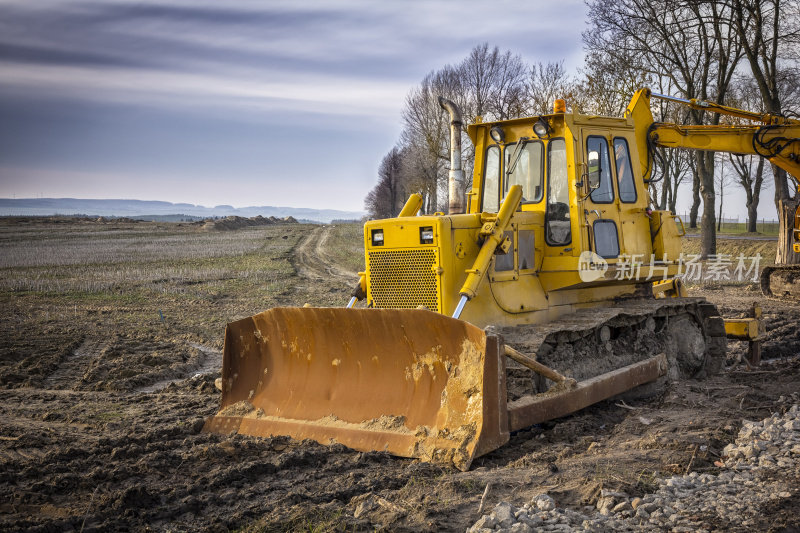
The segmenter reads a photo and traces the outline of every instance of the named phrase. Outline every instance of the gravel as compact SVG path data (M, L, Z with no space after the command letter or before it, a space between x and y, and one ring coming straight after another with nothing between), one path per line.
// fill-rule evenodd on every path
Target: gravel
M558 507L556 501L547 494L541 494L518 507L512 502L502 502L468 529L467 533L550 531L657 531L690 532L753 527L759 507L792 497L798 489L781 480L780 472L795 471L800 467L800 404L796 404L783 414L775 414L761 421L744 421L735 441L724 448L719 473L715 474L693 472L660 480L656 491L643 497L631 497L626 493L603 489L595 507L584 507L580 511Z

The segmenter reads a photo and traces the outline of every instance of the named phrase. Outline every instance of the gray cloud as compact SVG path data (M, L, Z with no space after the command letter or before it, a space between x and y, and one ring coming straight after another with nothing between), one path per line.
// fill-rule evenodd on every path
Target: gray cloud
M582 1L553 3L421 1L379 2L364 0L257 1L253 0L170 0L135 2L131 0L0 0L0 195L20 194L30 181L38 183L37 193L60 172L92 191L103 175L118 176L102 196L137 189L125 178L137 174L160 177L162 182L176 180L175 191L211 191L222 168L243 182L274 174L292 181L291 198L312 205L311 197L302 195L302 185L324 179L326 184L309 189L318 206L338 199L342 208L357 209L380 159L400 133L400 110L406 94L428 71L462 60L473 46L484 41L519 53L528 61L566 59L568 66L577 66L581 53ZM255 188L239 197L217 198L212 201L240 205L251 200ZM285 182L277 182L268 191L273 197L291 189ZM204 197L164 198L208 204ZM192 146L204 147L202 157L192 157ZM185 176L191 176L192 186L184 185ZM285 161L303 161L302 167Z

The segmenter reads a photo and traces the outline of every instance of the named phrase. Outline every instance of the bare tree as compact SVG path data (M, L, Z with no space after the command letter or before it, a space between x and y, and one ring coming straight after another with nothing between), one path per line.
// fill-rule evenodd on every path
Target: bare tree
M638 59L635 65L648 75L668 77L671 84L683 97L724 102L737 63L742 53L736 32L726 20L730 9L722 2L674 2L666 0L620 0L613 2L588 0L590 27L582 36L588 48L594 49L622 62L631 57ZM714 170L714 154L698 150L694 155L699 181L698 191L703 199L701 254L705 257L716 252ZM719 124L719 115L692 110L689 116L692 124Z
M587 52L584 69L582 71L583 79L572 87L573 108L583 113L610 116L622 116L631 98L638 89L651 85L653 78L643 67L637 65L640 58L627 56L624 51L620 51L612 57L599 50L587 46Z
M404 183L409 194L415 192L420 193L423 198L422 212L428 214L438 211L438 199L442 197L446 198L446 188L440 196L440 188L442 190L444 162L438 155L433 153L424 145L412 142L405 147L403 154L403 164L401 169Z
M693 184L693 199L690 213L690 228L697 228L697 216L700 202L699 187L699 178L692 163L692 156L691 152L662 148L656 148L653 173L651 173L651 189L653 196L653 204L662 209L668 209L675 213L679 189L682 184L690 180ZM657 121L681 124L688 122L688 109L675 106L668 106L665 101L657 100L654 117ZM663 77L650 77L657 83L658 91L662 94L669 94L673 92L669 78ZM657 188L660 184L660 202L656 200L658 196Z
M719 202L719 213L717 219L717 231L720 231L723 223L723 211L725 192L733 182L733 179L731 173L727 172L725 166L725 158L723 154L719 154L719 165L715 165L715 185Z
M731 163L731 167L735 173L735 180L745 191L748 216L747 228L749 232L755 232L757 228L757 214L761 192L765 184L764 177L767 166L763 158L751 155L747 156L730 154L728 158ZM731 96L730 102L733 106L752 111L764 112L763 102L758 88L754 79L746 75L742 75L735 86Z
M398 214L404 202L407 188L404 183L402 167L404 158L402 149L396 146L384 157L379 167L378 182L365 198L365 208L368 212L368 217L376 219L393 217Z
M732 23L743 45L751 75L758 87L765 111L781 115L785 101L798 102L798 55L800 35L800 3L796 0L730 0ZM775 190L775 201L779 219L779 238L775 264L800 264L800 255L792 251L792 232L796 212L800 203L797 193L792 194L787 175L783 169L773 166Z
M417 87L408 92L402 114L404 126L400 142L409 149L408 155L411 159L406 166L415 170L419 179L424 180L415 187L423 194L425 213L432 213L438 210L439 204L442 199L438 194L440 181L447 179L444 164L448 158L446 145L449 128L447 118L439 106L437 99L442 94L449 98L459 93L457 72L453 67L447 66L439 70L428 74ZM442 202L445 206L447 202L446 195Z
M484 43L473 48L468 56L456 66L448 65L427 75L420 84L408 94L403 111L404 129L401 136L401 143L407 148L405 172L415 172L418 177L406 179L407 183L416 180L415 190L422 191L426 213L435 211L448 204L447 172L449 161L449 119L438 103L438 96L443 96L457 103L461 109L464 120L464 134L468 123L473 122L479 117L488 120L500 120L519 116L524 110L525 79L527 68L519 56ZM462 166L467 176L471 176L474 158L474 148L465 134L462 138ZM467 188L472 186L468 178Z
M730 154L729 158L736 176L737 183L741 185L745 192L746 196L746 206L748 214L747 232L756 232L758 215L757 212L760 196L764 183L765 170L767 166L764 158L751 155L738 155Z
M527 68L519 55L514 55L509 51L501 52L497 46L490 48L487 42L473 48L468 56L456 69L460 82L460 87L463 91L461 98L454 100L462 106L460 107L466 122L471 122L480 115L484 120L503 120L520 116L525 110L525 82Z
M467 177L465 188L470 189L474 158L474 148L465 133L467 125L480 119L484 121L509 119L521 116L525 111L525 81L528 69L520 56L507 51L501 51L497 46L490 48L487 42L474 47L469 54L454 70L458 82L451 84L454 91L447 96L459 105L464 120L462 140L462 167ZM442 153L443 158L449 165L449 154L446 148ZM449 143L448 138L443 143ZM466 190L459 193L465 194Z
M654 176L660 173L661 177L651 180L650 187L653 204L660 209L675 212L679 189L681 185L693 179L690 154L684 151L656 148L661 156L655 158Z
M553 112L553 104L556 98L570 99L575 91L575 81L569 76L564 68L563 61L543 63L537 62L530 67L526 86L526 114L535 115L548 114Z

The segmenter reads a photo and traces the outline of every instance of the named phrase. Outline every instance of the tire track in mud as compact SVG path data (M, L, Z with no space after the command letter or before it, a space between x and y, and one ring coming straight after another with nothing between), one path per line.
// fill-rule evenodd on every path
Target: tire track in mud
M196 343L189 343L190 346L200 351L203 355L203 360L198 368L191 370L180 376L167 378L146 386L136 387L135 392L142 393L148 393L157 392L169 386L170 384L182 381L186 379L201 376L208 374L219 374L222 366L222 352L218 350Z
M337 265L326 251L326 245L331 233L331 226L321 226L316 228L300 242L295 251L294 265L299 275L310 280L317 280L338 281L346 283L351 283L353 279L358 277L358 273L348 270Z
M332 232L332 226L317 226L306 236L302 239L294 249L290 262L297 275L296 284L276 297L280 305L290 306L301 305L308 302L314 305L329 306L345 306L350 292L358 280L358 273L343 267L336 263L328 252L328 240Z
M130 360L132 369L137 361L141 362L142 355L147 356L148 352L166 349L173 358L165 362L169 366L138 365L135 372L144 379L138 381L133 379L118 382L112 387L118 390L145 393L158 392L173 383L201 375L218 373L223 360L221 351L196 343L189 342L166 345L155 341L141 345L133 345L116 342L120 339L105 338L87 338L67 356L63 358L53 372L43 380L43 389L60 391L80 390L86 388L93 372L97 373L97 366L103 364L114 365L115 361L106 360L109 350L115 349L114 356L122 356ZM185 362L180 362L173 352L183 350L194 350L195 357ZM112 375L121 369L111 367L107 368Z
M58 367L44 381L43 388L47 389L66 390L73 390L81 381L83 377L89 368L93 360L97 358L102 350L109 343L105 340L85 338L82 343L60 362Z

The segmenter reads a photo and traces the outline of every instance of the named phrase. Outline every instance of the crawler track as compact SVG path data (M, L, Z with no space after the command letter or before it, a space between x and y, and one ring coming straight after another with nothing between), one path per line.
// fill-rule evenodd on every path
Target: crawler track
M506 343L524 353L535 355L538 361L568 376L580 381L647 359L659 353L666 353L670 364L669 378L673 380L718 372L724 361L726 342L723 323L715 306L700 298L625 301L616 307L580 310L547 324L497 328ZM550 383L528 370L509 363L509 399L514 400L520 395L546 391Z

